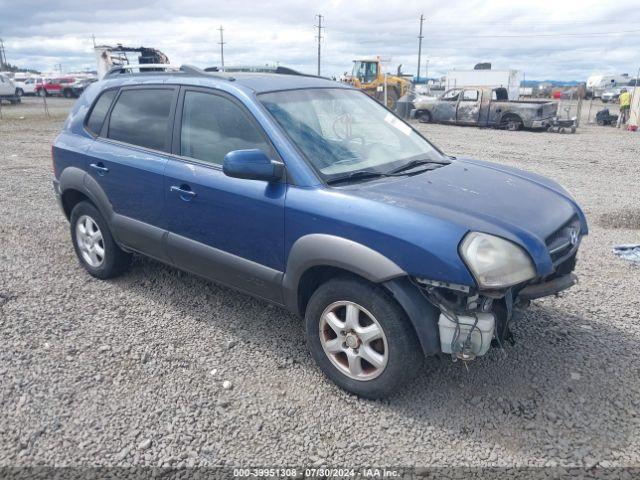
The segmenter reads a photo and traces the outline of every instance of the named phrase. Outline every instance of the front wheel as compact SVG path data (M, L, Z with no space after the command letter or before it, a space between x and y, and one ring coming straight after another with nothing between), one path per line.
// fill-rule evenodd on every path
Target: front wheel
M15 95L18 97L22 97L24 94L24 92L22 88L16 88Z
M377 398L388 396L412 378L420 371L424 358L417 338L403 310L382 287L358 279L345 277L333 279L322 285L314 292L307 307L305 317L308 346L315 361L327 377L343 389L366 398Z
M419 112L418 119L420 123L431 123L432 121L432 117L430 112L426 110L424 111Z
M102 279L113 278L123 273L130 266L131 255L121 250L115 242L105 220L95 206L88 202L84 201L79 203L73 208L70 219L71 236L76 254L81 264L92 276Z

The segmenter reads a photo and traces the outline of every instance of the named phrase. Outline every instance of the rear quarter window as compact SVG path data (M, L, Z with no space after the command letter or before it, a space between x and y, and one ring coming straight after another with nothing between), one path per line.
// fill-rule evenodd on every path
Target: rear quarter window
M172 104L174 96L174 89L139 89L122 90L113 108L110 116L108 132L108 138L139 146L156 150L167 150L169 146L168 141L168 130Z
M96 135L99 135L110 106L118 90L107 90L101 94L95 103L90 113L86 123L87 129Z

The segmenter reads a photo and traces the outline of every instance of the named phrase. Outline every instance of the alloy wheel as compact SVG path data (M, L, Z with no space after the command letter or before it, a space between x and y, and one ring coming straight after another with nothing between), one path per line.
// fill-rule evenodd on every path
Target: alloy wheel
M381 326L373 315L363 307L353 302L347 301L338 301L329 305L321 315L319 332L321 344L325 353L335 367L342 373L353 379L362 381L371 380L382 374L387 364L389 355L387 339Z
M103 263L105 255L105 249L103 236L97 223L89 215L82 215L78 220L76 224L76 241L82 257L87 264L94 268L99 267Z

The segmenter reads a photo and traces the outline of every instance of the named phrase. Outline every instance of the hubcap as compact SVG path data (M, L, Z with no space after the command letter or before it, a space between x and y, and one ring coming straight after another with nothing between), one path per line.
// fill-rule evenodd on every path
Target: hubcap
M366 381L378 377L384 370L388 361L388 349L387 340L382 328L374 316L363 307L353 302L345 301L339 301L328 306L321 315L319 334L323 350L334 366L344 374L353 379Z
M102 234L97 224L92 218L87 215L82 215L78 220L76 224L76 241L82 257L86 263L95 268L100 266L104 262L105 252L104 243Z

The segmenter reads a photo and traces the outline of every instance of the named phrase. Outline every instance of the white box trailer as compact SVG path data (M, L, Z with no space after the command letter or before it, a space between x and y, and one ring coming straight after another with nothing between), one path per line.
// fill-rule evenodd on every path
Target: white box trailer
M520 86L522 78L521 72L517 70L493 70L487 69L485 70L452 70L448 72L446 76L445 87L447 89L470 86L504 87L508 92L509 100L518 100L520 91Z

